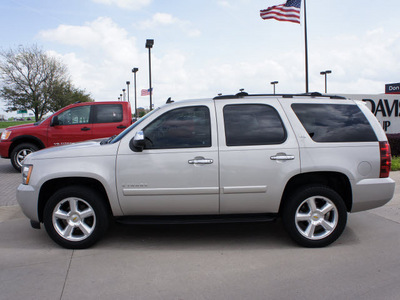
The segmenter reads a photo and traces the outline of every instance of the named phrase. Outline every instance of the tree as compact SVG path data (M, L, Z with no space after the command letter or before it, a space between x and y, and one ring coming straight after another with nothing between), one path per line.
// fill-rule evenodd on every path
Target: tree
M67 73L67 68L57 59L49 56L35 45L28 47L20 46L17 50L0 51L0 78L3 86L0 90L0 95L6 102L8 110L21 110L25 109L30 110L34 113L36 121L40 120L46 113L57 110L67 104L78 101L74 99L78 97L80 101L93 101L88 94L81 90L74 88L71 83Z
M78 102L90 102L94 101L88 93L83 90L76 88L69 82L58 82L53 85L50 93L51 97L50 103L51 111L56 111L70 104Z

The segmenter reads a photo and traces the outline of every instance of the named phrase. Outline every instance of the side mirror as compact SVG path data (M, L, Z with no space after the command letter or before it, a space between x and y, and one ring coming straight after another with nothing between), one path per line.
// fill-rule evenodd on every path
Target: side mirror
M59 121L58 116L54 116L51 121L50 126L56 126L60 125Z
M135 135L135 137L131 140L129 145L131 150L135 152L142 152L145 147L145 139L143 131L138 131Z

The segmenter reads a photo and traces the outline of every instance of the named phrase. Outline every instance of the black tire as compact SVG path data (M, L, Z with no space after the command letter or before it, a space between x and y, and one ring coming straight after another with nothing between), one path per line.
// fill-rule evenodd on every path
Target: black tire
M347 210L343 200L340 195L329 187L315 185L304 187L299 189L288 198L283 208L282 216L284 225L288 233L295 242L302 246L311 248L324 247L332 243L337 240L344 230L347 220Z
M13 166L16 170L20 172L21 171L23 159L29 154L33 152L38 151L39 149L35 144L27 143L23 143L18 145L12 150L11 155L11 162Z
M69 186L61 189L51 196L45 206L43 217L44 225L48 234L55 242L63 247L70 249L82 249L90 247L100 239L105 233L109 225L109 214L106 206L104 197L99 193L92 189L82 186Z

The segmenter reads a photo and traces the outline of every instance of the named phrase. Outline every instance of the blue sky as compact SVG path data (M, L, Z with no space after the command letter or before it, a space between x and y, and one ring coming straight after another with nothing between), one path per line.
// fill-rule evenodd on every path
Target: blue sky
M161 105L169 97L177 99L212 97L219 93L232 94L242 88L251 93L272 93L271 81L278 80L277 92L288 93L305 92L304 65L304 38L302 25L272 20L262 20L259 16L259 11L273 5L284 3L284 0L205 0L199 1L185 0L1 0L0 7L1 49L15 48L19 45L38 45L65 63L75 85L88 91L97 101L116 100L126 86L125 81L133 81L131 69L138 66L137 81L138 90L148 87L148 53L144 46L147 37L155 40L152 56L152 76L155 106ZM376 94L384 92L384 83L400 82L400 20L398 16L400 5L398 0L369 1L355 0L307 0L307 17L309 49L310 91L324 91L324 78L319 73L324 70L333 70L328 79L328 93L342 93ZM148 97L138 97L139 106L148 106ZM131 99L134 93L131 85Z

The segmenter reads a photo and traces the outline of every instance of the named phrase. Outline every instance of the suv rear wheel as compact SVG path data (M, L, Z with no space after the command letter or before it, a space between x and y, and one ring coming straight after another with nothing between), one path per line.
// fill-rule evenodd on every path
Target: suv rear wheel
M44 213L43 217L46 230L51 238L57 243L65 248L76 249L81 249L89 247L99 240L107 230L109 222L109 215L105 205L101 194L89 188L81 186L69 186L61 189L54 194L45 205Z
M282 216L284 225L290 236L299 244L306 247L324 247L334 242L342 233L346 225L347 219L347 211L343 200L339 194L330 188L323 186L308 186L298 190L290 196L283 210Z

